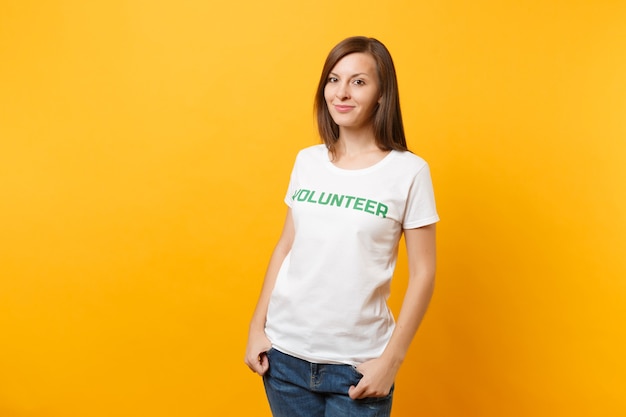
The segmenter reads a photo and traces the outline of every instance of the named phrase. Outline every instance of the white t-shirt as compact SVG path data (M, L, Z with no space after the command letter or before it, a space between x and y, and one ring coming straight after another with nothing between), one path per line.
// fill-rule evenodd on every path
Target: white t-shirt
M293 247L281 266L270 300L266 323L266 334L277 350L311 362L324 363L358 364L381 355L394 329L394 318L387 305L391 281L397 258L398 243L403 229L418 228L438 221L429 168L424 160L409 152L392 151L383 159L371 167L355 170L341 169L330 163L326 145L317 145L301 150L296 159L285 201L291 207L295 228Z

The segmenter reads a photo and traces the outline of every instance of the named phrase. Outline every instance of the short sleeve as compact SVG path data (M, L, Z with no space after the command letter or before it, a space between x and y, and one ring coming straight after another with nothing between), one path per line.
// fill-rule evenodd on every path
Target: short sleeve
M434 193L430 171L428 164L425 164L417 173L414 178L408 193L404 218L402 224L404 229L410 229L422 227L439 221L439 217L436 208Z

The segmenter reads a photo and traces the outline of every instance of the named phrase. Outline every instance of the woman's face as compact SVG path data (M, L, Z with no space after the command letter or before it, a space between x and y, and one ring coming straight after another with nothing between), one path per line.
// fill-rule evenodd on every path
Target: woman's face
M342 128L357 129L371 126L375 109L380 100L376 62L370 54L364 53L352 53L344 57L334 66L329 75L324 91L326 103L331 116L336 124Z

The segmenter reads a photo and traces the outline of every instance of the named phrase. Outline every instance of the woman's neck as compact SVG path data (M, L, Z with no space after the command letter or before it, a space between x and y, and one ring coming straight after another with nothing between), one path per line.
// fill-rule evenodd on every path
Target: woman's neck
M339 138L335 145L336 157L344 156L353 157L364 153L368 153L379 149L376 143L375 137L372 129L360 129L356 130L343 128L340 128Z
M384 158L390 152L381 150L376 143L375 138L372 131L366 132L362 131L358 132L342 129L338 140L335 145L334 154L330 156L333 164L341 168L348 169L360 169L368 167L375 164Z

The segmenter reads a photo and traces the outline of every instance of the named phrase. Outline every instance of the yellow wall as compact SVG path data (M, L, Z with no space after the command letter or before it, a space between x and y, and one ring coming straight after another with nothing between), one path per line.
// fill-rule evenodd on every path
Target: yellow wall
M355 2L272 0L265 2L150 1L4 0L0 10L0 417L198 416L269 416L260 380L242 364L247 327L265 266L286 210L282 201L295 151L316 141L311 108L313 93L325 54L339 40L354 33L375 36L387 44L397 63L409 146L431 163L440 213L438 285L432 307L398 379L394 416L626 416L626 185L626 2L615 0L494 1L365 1ZM406 270L400 267L391 303L397 308Z

